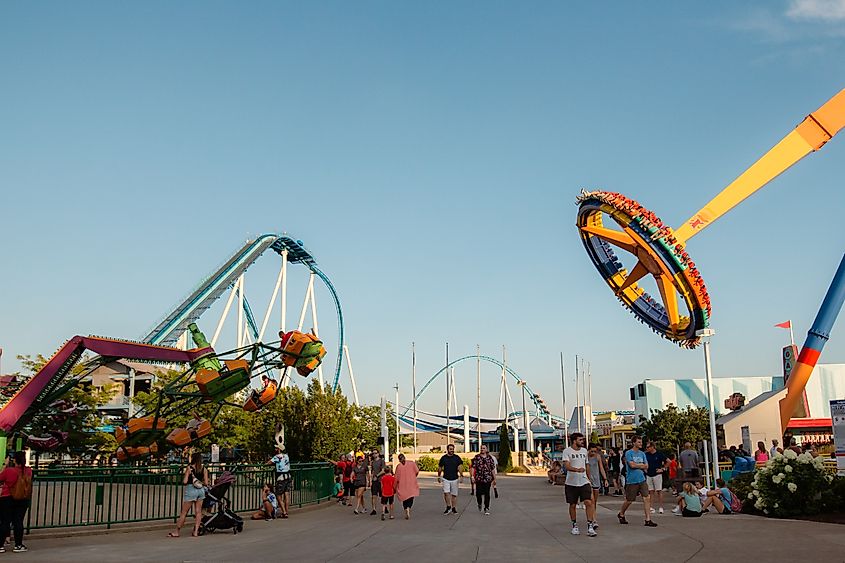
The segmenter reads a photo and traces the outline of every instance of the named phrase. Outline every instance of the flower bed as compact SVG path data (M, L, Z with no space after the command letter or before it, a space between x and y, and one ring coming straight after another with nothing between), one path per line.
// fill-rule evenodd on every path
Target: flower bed
M845 478L837 478L825 469L823 459L807 453L797 454L791 450L786 450L783 455L777 455L756 471L747 498L753 502L753 507L766 515L781 518L818 514L822 512L840 510L843 502L836 491L841 491Z

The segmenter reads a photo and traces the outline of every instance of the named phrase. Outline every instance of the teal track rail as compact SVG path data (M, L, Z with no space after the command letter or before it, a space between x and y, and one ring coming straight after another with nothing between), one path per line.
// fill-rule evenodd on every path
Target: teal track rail
M316 266L316 261L299 242L286 235L264 234L247 243L219 268L202 282L188 297L179 304L153 329L142 339L145 343L161 345L174 345L190 323L195 322L226 292L249 267L270 248L281 256L285 248L293 245L297 252L288 256L289 263L302 263L324 282L334 301L338 322L338 341L333 390L338 388L342 363L344 336L345 332L341 304L336 290L326 274ZM244 310L254 337L258 336L253 314L246 300L244 300Z
M410 410L411 410L428 387L435 381L437 377L446 372L448 369L456 364L469 360L479 360L496 365L504 370L518 382L524 380L516 372L497 359L489 356L483 356L472 355L462 357L452 361L438 371L427 381L416 395L411 403L406 406L400 416L406 416ZM529 395L532 402L539 412L540 406L534 397L534 393L526 383L525 390Z

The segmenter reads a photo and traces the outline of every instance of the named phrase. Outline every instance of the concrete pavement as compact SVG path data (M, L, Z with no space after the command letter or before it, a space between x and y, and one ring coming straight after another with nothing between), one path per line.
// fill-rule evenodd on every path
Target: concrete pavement
M334 505L295 514L289 520L247 521L243 534L219 533L199 538L190 537L190 527L182 538L170 539L160 530L123 534L47 539L32 538L25 540L31 550L28 554L5 553L0 557L25 558L40 561L264 561L276 560L319 561L417 561L428 559L439 561L598 561L609 563L617 560L668 563L678 561L735 561L745 559L777 561L797 557L834 561L845 561L845 529L838 525L799 521L776 520L744 515L723 516L712 514L695 520L672 516L668 499L666 515L654 516L659 528L644 528L641 504L634 504L628 512L629 526L618 525L615 516L622 501L614 497L601 497L598 515L600 526L598 538L587 538L584 511L578 511L583 535L571 537L562 487L553 487L540 478L515 476L499 478L500 499L493 499L491 516L478 513L467 484L461 487L458 515L442 515L444 502L433 478L421 478L422 492L415 504L411 521L402 520L400 503L395 520L382 522L377 516L353 515L351 508Z

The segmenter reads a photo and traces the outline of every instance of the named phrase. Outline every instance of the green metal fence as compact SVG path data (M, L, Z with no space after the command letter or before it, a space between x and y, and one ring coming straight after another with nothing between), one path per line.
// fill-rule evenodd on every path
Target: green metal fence
M27 516L26 530L82 526L97 526L156 520L175 520L179 516L184 488L182 481L184 466L118 466L114 467L63 467L34 470L32 503ZM274 471L271 465L214 464L208 467L212 482L226 469L234 473L237 480L231 485L227 494L231 509L237 512L253 511L260 507L262 485L274 483ZM322 463L292 464L293 490L291 494L291 505L297 507L324 501L331 497L334 479L332 466Z

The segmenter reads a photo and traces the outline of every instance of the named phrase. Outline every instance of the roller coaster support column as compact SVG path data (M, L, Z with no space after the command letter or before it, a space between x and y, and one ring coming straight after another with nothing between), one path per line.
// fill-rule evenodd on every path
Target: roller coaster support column
M464 405L463 409L464 431L464 452L467 453L471 451L470 442L470 435L469 414L469 410L468 405Z
M715 479L720 477L718 461L718 449L716 429L714 395L713 391L710 349L710 339L716 332L711 329L703 329L696 332L696 336L702 339L704 348L705 370L707 390L710 431L710 439L712 451L711 456L714 479L713 485L715 488Z
M787 386L787 394L779 403L782 434L786 432L789 423L802 397L803 392L824 347L829 338L833 326L845 300L845 256L843 256L829 288L806 339L799 355L797 363L789 375Z

